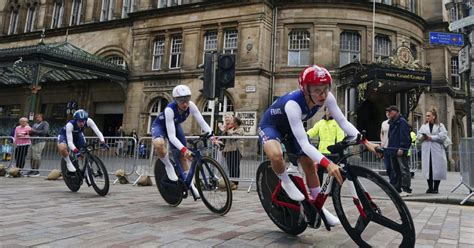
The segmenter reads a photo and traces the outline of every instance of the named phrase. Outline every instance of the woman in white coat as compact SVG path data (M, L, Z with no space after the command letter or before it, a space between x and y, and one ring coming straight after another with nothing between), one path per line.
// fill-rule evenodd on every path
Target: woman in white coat
M421 127L417 135L417 140L421 142L422 162L422 171L428 183L428 189L425 193L430 193L437 194L440 180L445 180L447 177L447 160L444 146L444 142L447 136L447 131L445 127L442 123L439 123L437 112L434 108L426 113L426 122Z

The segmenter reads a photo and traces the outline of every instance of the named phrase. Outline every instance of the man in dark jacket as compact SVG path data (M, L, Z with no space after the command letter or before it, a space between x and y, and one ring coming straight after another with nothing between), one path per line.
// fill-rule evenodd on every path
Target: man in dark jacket
M411 145L409 129L409 126L405 118L400 115L399 110L397 106L392 105L386 109L390 118L389 125L390 125L388 135L388 145L386 154L390 157L391 166L395 172L395 185L393 185L402 196L407 196L412 194L411 186L411 178L410 169L408 163L408 152Z
M31 171L26 175L29 177L35 177L40 175L39 170L41 162L42 153L44 148L46 144L46 140L40 137L47 137L49 132L49 123L44 120L44 114L38 113L35 117L35 123L32 128L30 134L31 137L39 137L32 140L32 144L29 148L28 154L31 160Z

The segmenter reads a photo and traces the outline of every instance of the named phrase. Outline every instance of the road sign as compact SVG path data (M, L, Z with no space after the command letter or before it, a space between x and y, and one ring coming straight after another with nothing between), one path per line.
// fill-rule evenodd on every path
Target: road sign
M469 46L467 45L459 51L458 56L459 69L459 73L462 73L470 69L469 56Z
M464 41L463 36L462 34L452 33L433 32L429 32L429 40L431 45L443 45L460 46L464 46Z
M457 30L459 29L467 26L474 25L474 15L472 15L465 18L459 19L461 20L454 21L449 24L449 30L452 31Z

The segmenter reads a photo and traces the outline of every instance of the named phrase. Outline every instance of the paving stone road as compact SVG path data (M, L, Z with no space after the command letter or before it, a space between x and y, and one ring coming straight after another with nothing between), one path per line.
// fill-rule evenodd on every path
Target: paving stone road
M224 217L213 214L199 201L195 202L187 198L177 207L168 207L159 195L156 187L136 187L129 185L112 185L110 193L107 197L98 197L91 188L84 187L77 193L69 192L62 181L47 181L42 178L8 178L0 177L0 247L117 247L211 247L259 247L263 246L278 247L357 247L351 240L342 227L337 227L332 231L308 229L303 233L296 237L283 233L271 222L262 208L255 191L248 193L243 190L234 191L234 199L231 211ZM407 202L415 223L417 234L417 247L474 247L474 207L413 202ZM374 227L370 232L374 244L381 247L398 247L400 239Z

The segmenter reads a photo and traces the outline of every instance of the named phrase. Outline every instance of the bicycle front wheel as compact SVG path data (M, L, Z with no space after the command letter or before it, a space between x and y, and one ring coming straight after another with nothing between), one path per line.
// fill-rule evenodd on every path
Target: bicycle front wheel
M376 241L377 246L381 245L377 239L378 234L382 234L387 241L390 237L394 240L402 236L402 241L399 247L414 247L415 243L415 227L409 210L404 202L393 186L389 184L386 180L376 173L369 169L358 166L350 165L346 167L347 171L347 178L342 186L334 182L333 194L332 197L335 209L342 225L354 242L361 247L372 247ZM353 196L357 194L357 198Z
M264 209L274 224L286 233L294 235L297 235L303 232L307 228L307 224L301 214L287 207L276 204L272 202L272 195L280 180L272 169L269 161L264 161L259 165L257 172L257 190L259 198ZM295 203L282 191L278 196L279 200L284 202Z
M91 184L98 195L103 196L107 195L109 188L109 184L110 184L107 170L105 166L101 160L96 156L91 154L86 157L85 163L88 167L87 172L88 170L88 178Z
M196 186L203 202L209 210L220 215L224 215L230 211L232 203L232 192L229 180L223 169L216 160L209 157L203 157L200 164L196 167L195 176Z

